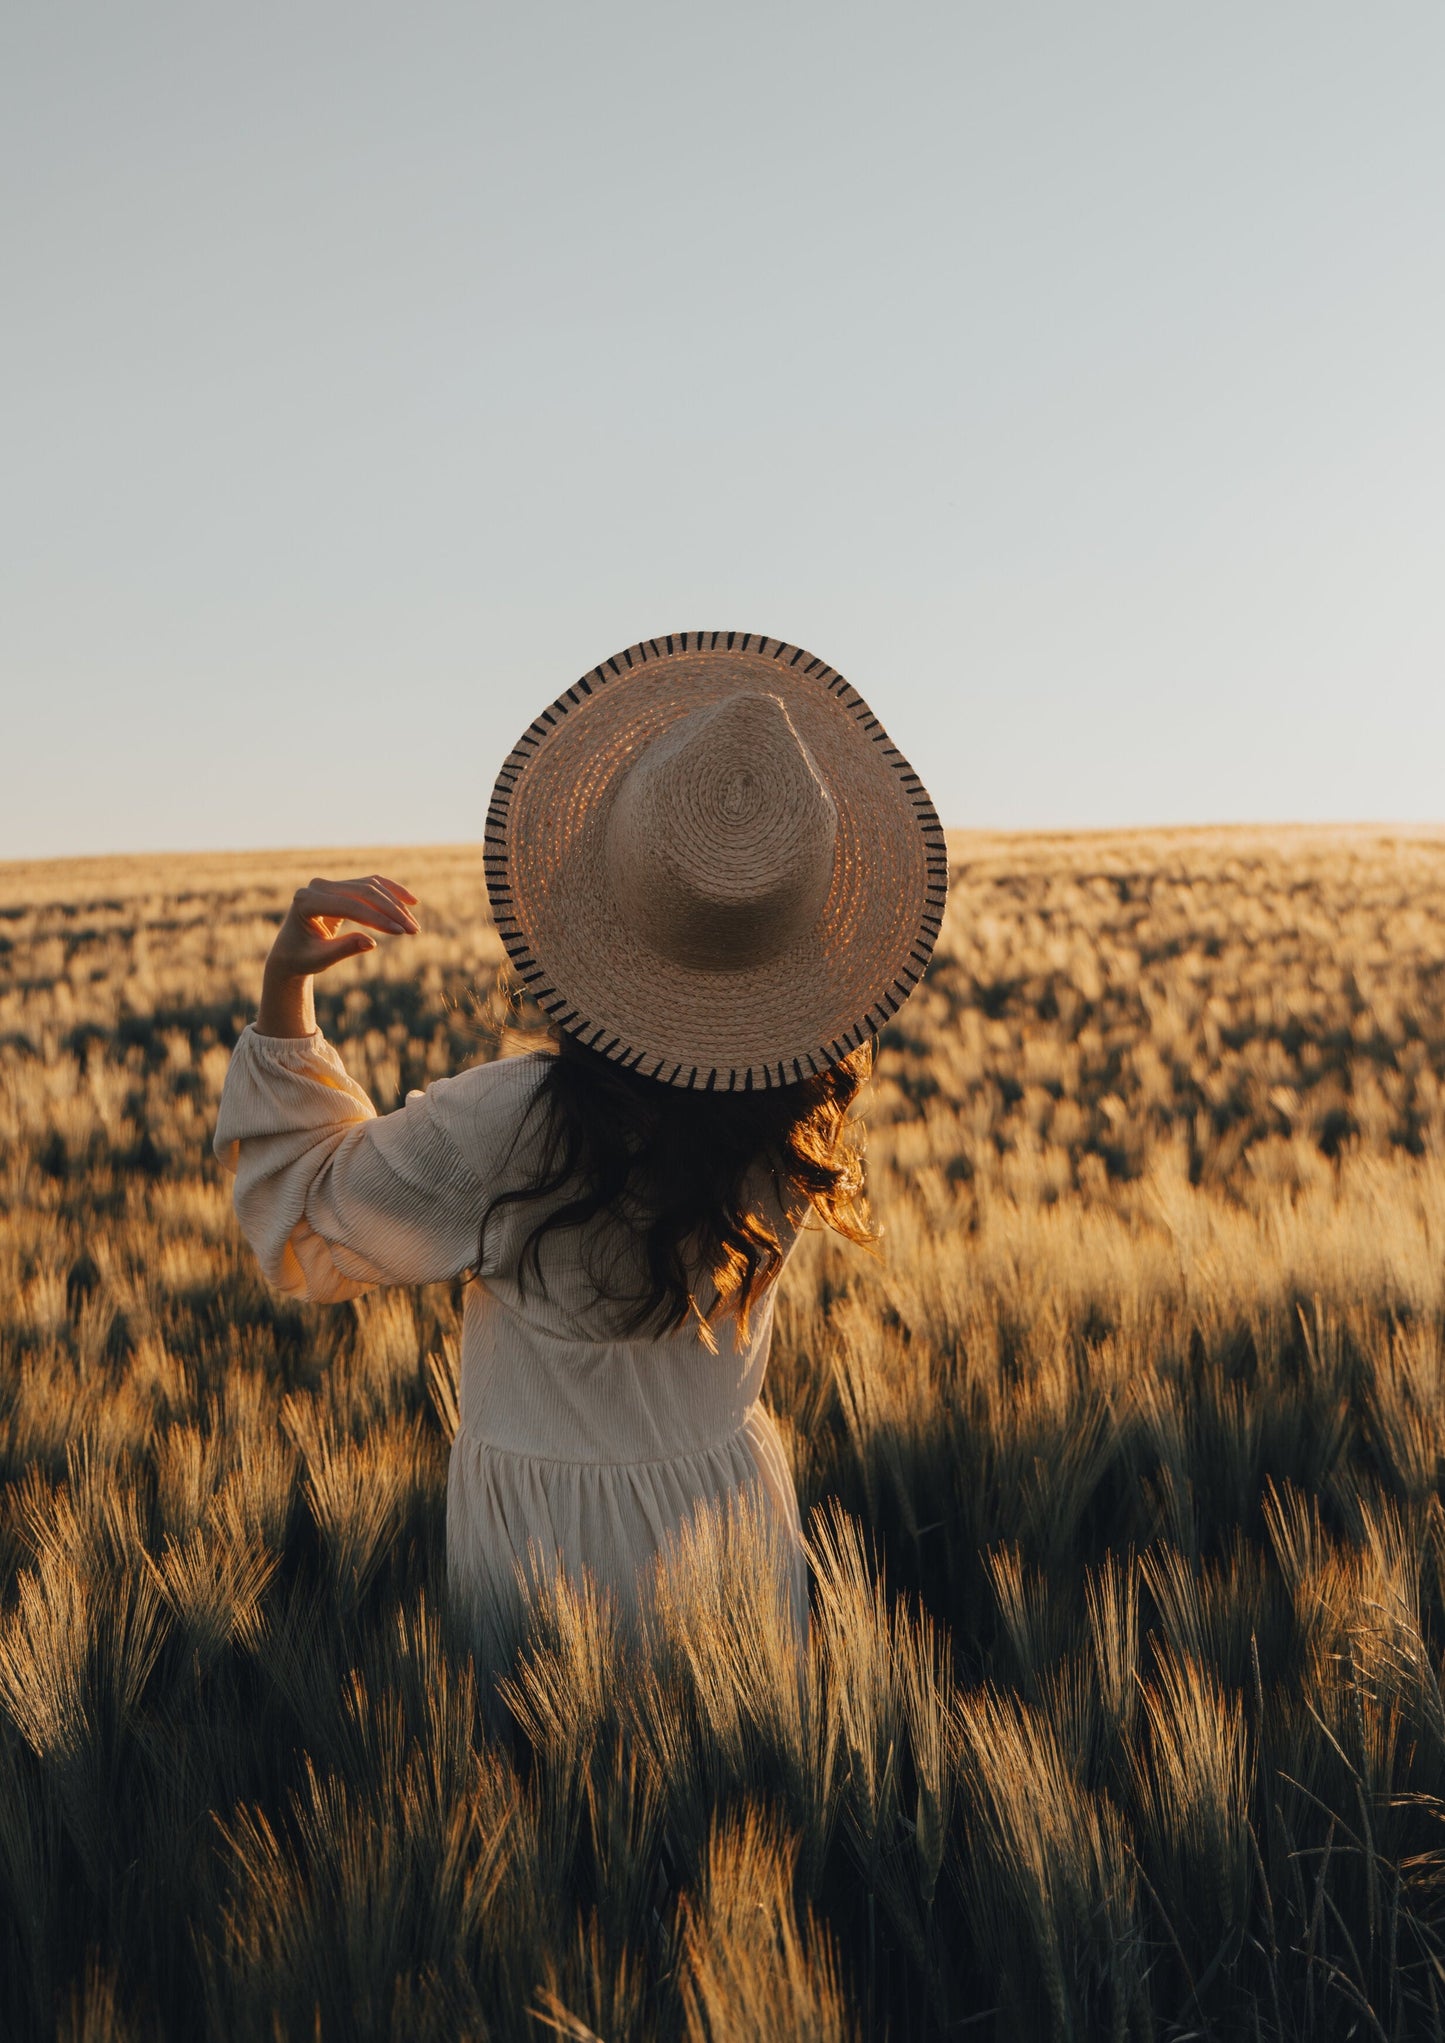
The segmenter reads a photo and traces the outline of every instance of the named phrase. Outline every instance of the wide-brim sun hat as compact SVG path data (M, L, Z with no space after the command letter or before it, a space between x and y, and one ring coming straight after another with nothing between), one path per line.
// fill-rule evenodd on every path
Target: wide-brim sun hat
M496 926L520 985L556 1025L607 1057L672 1086L733 1090L794 1084L841 1061L887 1024L922 977L941 926L948 882L945 835L923 783L856 690L828 664L786 641L737 632L681 632L637 643L586 673L529 725L499 771L484 835L487 885Z

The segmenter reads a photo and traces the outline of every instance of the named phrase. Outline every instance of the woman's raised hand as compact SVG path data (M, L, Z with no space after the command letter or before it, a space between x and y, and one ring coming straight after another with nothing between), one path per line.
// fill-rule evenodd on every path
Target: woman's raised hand
M374 949L376 940L366 930L396 935L414 934L420 926L410 910L418 898L399 883L376 875L344 880L315 879L297 890L267 958L257 1028L260 1034L287 1037L311 1034L315 1025L310 986L311 977L352 956ZM344 935L337 934L344 921L361 927Z
M419 925L410 910L418 898L398 883L377 875L345 880L315 879L297 890L272 948L267 965L298 977L324 971L344 959L375 948L375 939L363 933L366 928L399 935L416 933ZM336 932L346 920L363 926L356 931L340 937Z

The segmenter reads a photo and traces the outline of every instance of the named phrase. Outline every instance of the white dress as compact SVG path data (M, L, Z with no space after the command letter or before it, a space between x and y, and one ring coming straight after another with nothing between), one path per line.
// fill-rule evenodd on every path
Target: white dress
M773 1289L754 1311L745 1343L730 1316L714 1327L718 1353L709 1352L693 1323L663 1338L613 1338L587 1271L628 1255L630 1239L615 1222L548 1234L542 1247L543 1286L517 1272L521 1248L544 1208L535 1201L506 1205L482 1226L497 1192L530 1181L541 1113L527 1114L547 1059L540 1053L484 1064L410 1094L403 1108L380 1117L324 1036L273 1039L246 1028L237 1042L221 1098L214 1150L235 1179L235 1210L268 1278L284 1292L322 1302L347 1300L379 1284L420 1284L468 1273L461 1345L460 1428L451 1450L447 1502L448 1596L474 1627L478 1649L494 1658L517 1606L517 1566L560 1565L575 1582L587 1571L631 1614L649 1562L701 1503L750 1496L775 1520L790 1560L794 1614L806 1626L806 1584L796 1494L779 1435L759 1402L771 1339ZM766 1201L786 1252L795 1239L772 1198Z

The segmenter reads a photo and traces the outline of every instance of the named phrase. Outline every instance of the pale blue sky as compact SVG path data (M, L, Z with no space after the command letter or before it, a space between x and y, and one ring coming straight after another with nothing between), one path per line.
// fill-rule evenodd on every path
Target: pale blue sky
M914 758L949 824L1018 827L1280 818L1441 819L1445 802L1445 8L1432 4L710 4L157 5L17 0L0 24L0 691L0 855L476 838L496 765L525 720L587 667L636 638L685 627L752 629L798 640L846 672Z

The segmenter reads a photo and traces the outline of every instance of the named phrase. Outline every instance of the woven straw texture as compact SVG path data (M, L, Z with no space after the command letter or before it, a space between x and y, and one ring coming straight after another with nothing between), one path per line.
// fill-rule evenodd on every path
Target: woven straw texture
M728 1090L791 1084L840 1060L888 1023L923 974L940 928L947 889L947 856L942 828L924 786L855 689L825 662L785 642L748 633L677 633L631 646L583 676L529 726L499 772L486 827L486 875L495 922L520 982L555 1023L605 1055L671 1085ZM837 814L831 857L801 925L784 900L755 961L743 969L722 968L703 931L695 956L647 924L645 885L628 884L608 822L630 769L671 726L741 694L777 698L796 737L790 746L756 747L749 767L799 821L772 850L780 874L805 869L817 845L818 805L801 799L799 739ZM724 893L735 776L722 756L712 786L691 787L687 826L700 853L712 828ZM747 736L732 708L719 712L724 756Z

